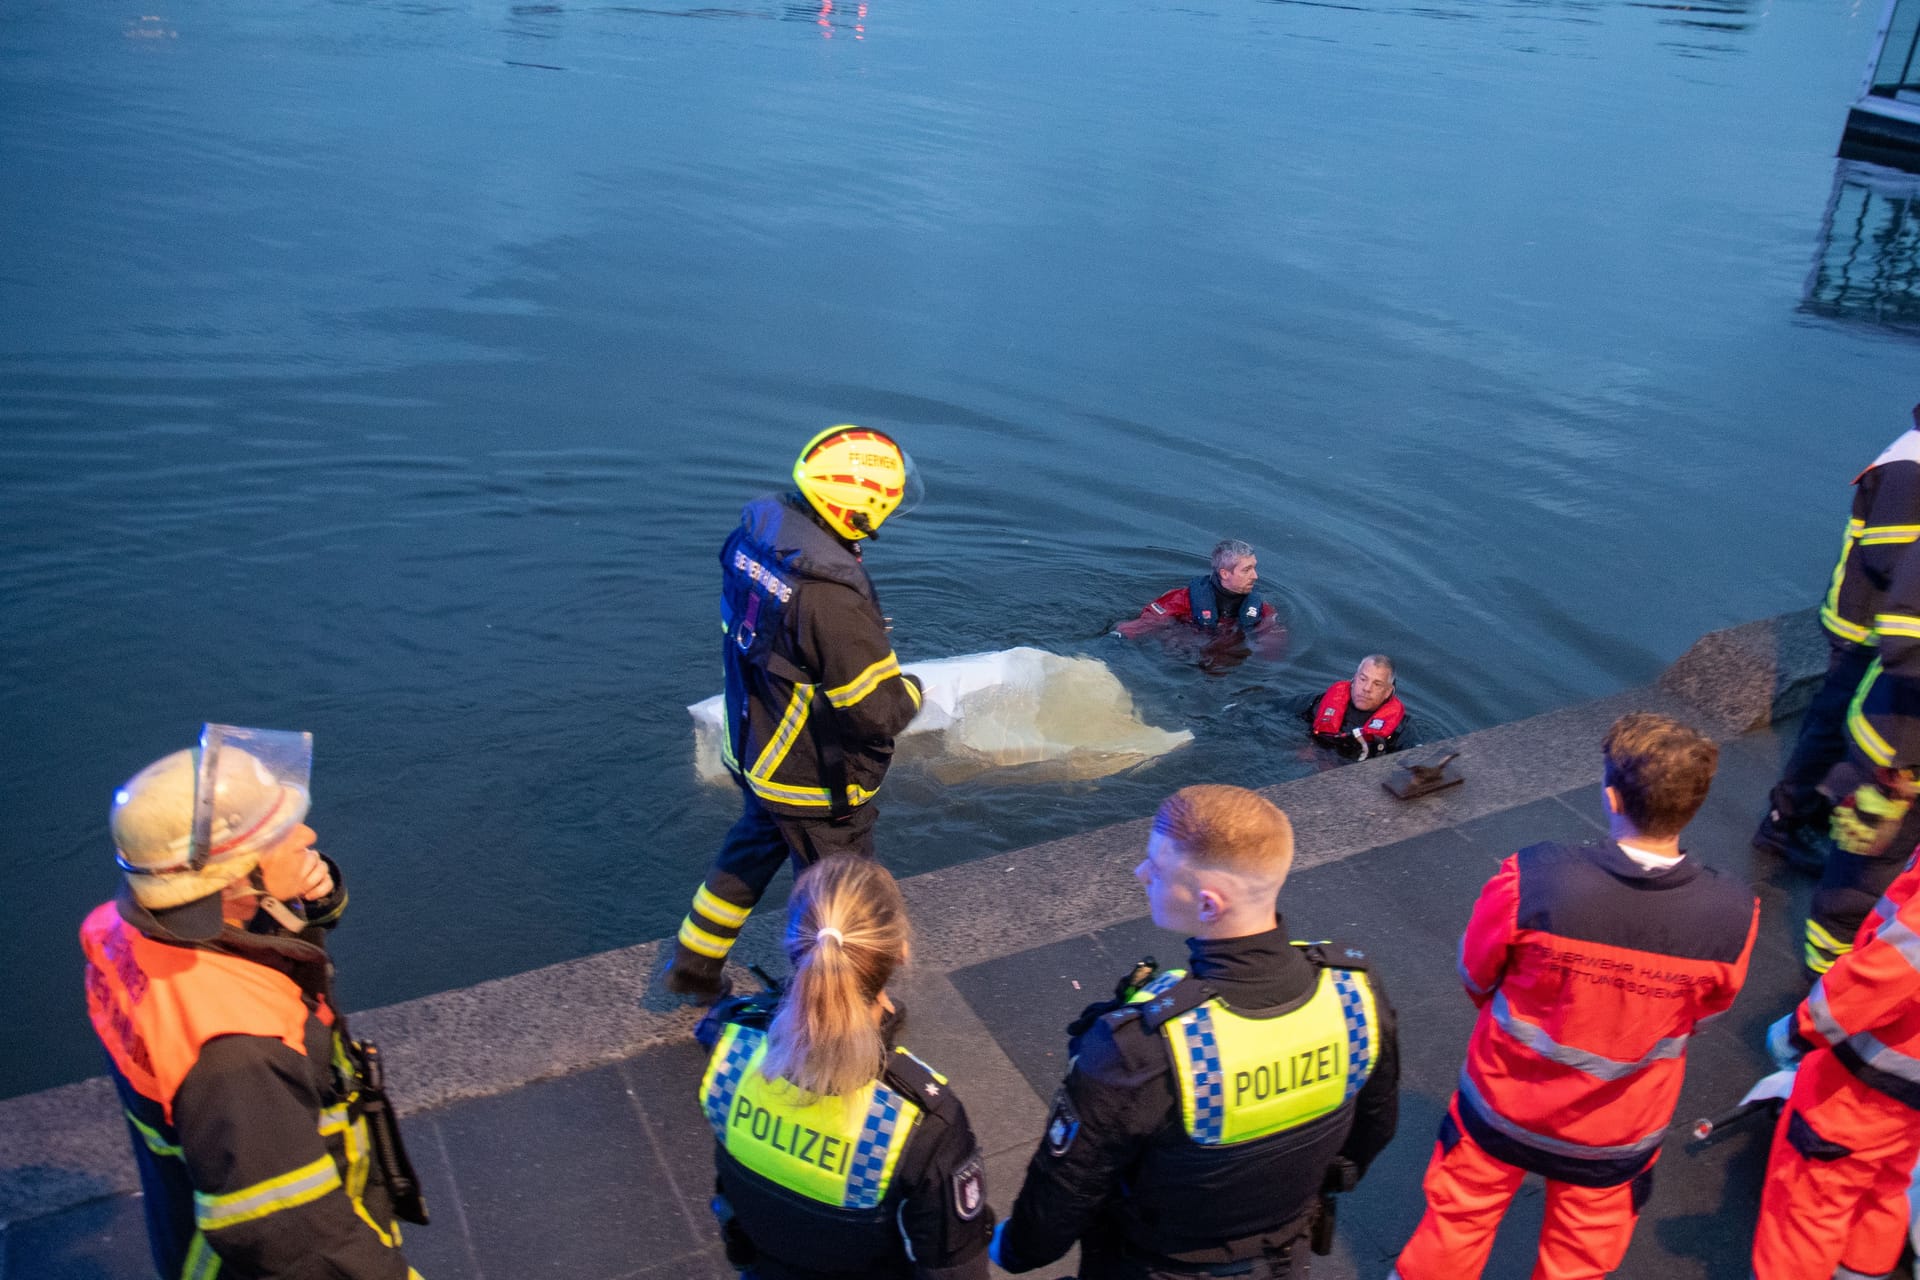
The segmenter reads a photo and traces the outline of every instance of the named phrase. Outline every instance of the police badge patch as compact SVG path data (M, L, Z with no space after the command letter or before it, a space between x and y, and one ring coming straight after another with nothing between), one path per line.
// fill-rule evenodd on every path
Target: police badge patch
M1064 1156L1077 1136L1080 1125L1079 1118L1066 1091L1063 1086L1057 1093L1055 1103L1049 1119L1046 1135L1050 1154L1056 1158Z
M982 1155L977 1151L953 1173L952 1180L956 1215L963 1221L971 1221L977 1218L985 1206Z

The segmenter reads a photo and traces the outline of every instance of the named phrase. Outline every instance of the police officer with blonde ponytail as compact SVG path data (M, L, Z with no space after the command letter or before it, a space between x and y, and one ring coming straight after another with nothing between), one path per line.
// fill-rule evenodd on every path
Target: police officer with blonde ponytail
M1283 811L1249 790L1205 784L1184 788L1162 803L1137 877L1144 885L1155 924L1188 933L1191 962L1087 1011L1075 1025L1074 1056L1013 1211L992 1245L993 1259L1016 1273L1051 1263L1080 1241L1082 1280L1161 1280L1222 1275L1264 1280L1307 1275L1309 1253L1330 1247L1332 1194L1351 1188L1394 1134L1397 1117L1398 1064L1394 1014L1359 947L1290 942L1275 905L1294 853L1291 825Z
M724 1000L702 1022L697 1034L714 1051L701 1085L701 1104L717 1139L715 1209L731 1261L746 1274L766 1280L827 1280L832 1277L898 1277L904 1280L985 1280L993 1216L985 1201L983 1161L966 1114L944 1077L887 1039L899 1016L884 987L908 953L908 923L900 890L889 872L871 859L835 853L800 874L790 901L785 946L794 974L785 992Z

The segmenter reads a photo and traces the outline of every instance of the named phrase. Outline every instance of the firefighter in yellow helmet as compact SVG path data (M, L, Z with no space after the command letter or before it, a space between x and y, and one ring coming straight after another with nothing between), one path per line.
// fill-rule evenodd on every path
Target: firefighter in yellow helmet
M730 830L679 931L666 974L667 990L707 1002L723 993L722 969L739 931L783 862L791 857L798 871L831 852L873 856L874 798L890 763L895 737L916 715L921 701L918 681L902 672L861 553L887 520L918 503L919 483L910 459L894 440L878 431L842 424L819 434L803 448L792 474L798 492L764 496L748 504L720 553L724 730L721 756L742 790L743 813Z
M365 1280L416 1279L400 1249L399 1217L424 1223L426 1216L382 1096L332 999L326 939L348 897L337 866L316 851L307 816L311 735L208 724L197 749L178 751L147 766L117 791L110 816L117 861L126 876L120 896L89 913L81 929L90 1017L107 1054L141 1176L151 1251L162 1280L318 1275Z

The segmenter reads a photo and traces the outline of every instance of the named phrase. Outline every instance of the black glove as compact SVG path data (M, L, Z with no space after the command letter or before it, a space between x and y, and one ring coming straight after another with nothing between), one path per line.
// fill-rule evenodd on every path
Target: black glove
M1139 961L1115 983L1113 999L1088 1004L1078 1016L1067 1024L1070 1053L1077 1053L1080 1040L1100 1018L1129 1004L1138 990L1151 980L1158 970L1157 960L1149 956Z

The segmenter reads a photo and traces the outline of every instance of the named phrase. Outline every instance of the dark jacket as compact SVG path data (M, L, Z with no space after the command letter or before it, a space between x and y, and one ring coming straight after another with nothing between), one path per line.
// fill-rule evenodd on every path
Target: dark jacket
M336 1040L345 1035L344 1020L332 1007L324 934L346 902L337 867L335 896L311 908L312 924L298 937L286 935L262 916L257 932L230 927L207 944L182 943L128 896L94 910L81 929L89 1007L129 1123L156 1268L166 1278L212 1274L232 1278L325 1275L359 1280L403 1280L413 1274L399 1248L399 1233L349 1081L336 1066Z
M1146 1026L1145 1005L1130 1005L1099 1017L1080 1041L1072 1066L1056 1097L1048 1129L1030 1163L1000 1248L1008 1271L1030 1270L1060 1257L1076 1241L1090 1239L1173 1269L1235 1262L1305 1233L1330 1164L1339 1156L1363 1171L1392 1137L1397 1123L1399 1072L1395 1015L1375 975L1368 973L1378 1019L1371 1029L1374 1066L1360 1092L1331 1114L1236 1147L1195 1148L1183 1122L1179 1088L1165 1038ZM1189 940L1192 976L1203 980L1235 1012L1271 1015L1296 1009L1314 994L1322 970L1288 940L1283 927L1251 937L1215 941Z
M918 680L901 672L880 607L857 550L822 527L797 495L760 498L743 509L741 523L721 549L725 730L722 759L770 810L791 817L823 817L865 804L879 788L892 758L894 739L919 710Z
M1920 427L1903 434L1855 478L1854 496L1842 554L1831 576L1829 590L1821 609L1822 624L1836 640L1871 646L1876 620L1898 564L1920 536Z
M1821 612L1822 623L1837 642L1873 646L1878 652L1847 715L1848 736L1859 756L1877 766L1899 768L1920 767L1920 556L1913 553L1920 536L1920 427L1897 438L1856 480L1856 493L1843 551Z
M987 1248L995 1218L985 1199L984 1163L964 1108L943 1077L903 1050L894 1049L884 1066L879 1083L918 1113L883 1197L866 1209L829 1205L771 1180L735 1159L720 1141L715 1147L716 1185L730 1257L742 1262L751 1257L754 1273L763 1280L891 1280L984 1280L988 1274ZM778 1007L770 997L754 996L726 1002L703 1019L696 1033L709 1048L722 1040L728 1023L763 1034ZM701 1091L710 1122L725 1125L735 1118L730 1101L715 1094L732 1086L718 1061ZM829 1145L810 1136L802 1150Z

